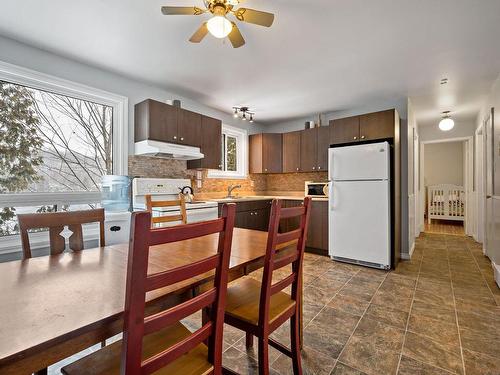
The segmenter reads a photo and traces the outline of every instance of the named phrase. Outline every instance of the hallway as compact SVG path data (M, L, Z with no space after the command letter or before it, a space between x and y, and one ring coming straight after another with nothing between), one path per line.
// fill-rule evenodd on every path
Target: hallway
M430 225L426 219L425 222L425 226L424 231L425 233L434 234L457 235L465 236L464 223L460 221L453 221L439 220L433 219Z

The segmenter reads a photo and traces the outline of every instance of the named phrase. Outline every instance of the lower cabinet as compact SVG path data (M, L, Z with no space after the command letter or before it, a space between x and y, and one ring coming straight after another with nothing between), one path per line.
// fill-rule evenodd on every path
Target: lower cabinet
M256 201L235 202L236 204L235 227L249 229L264 231L268 230L269 221L271 205L271 200L260 200ZM219 217L222 205L219 202Z
M309 222L308 232L306 242L306 250L324 255L328 255L328 201L312 201ZM296 218L282 220L280 223L280 232L284 232L296 229L299 227L299 220ZM282 203L284 207L295 207L300 205L303 203L298 200L286 200Z

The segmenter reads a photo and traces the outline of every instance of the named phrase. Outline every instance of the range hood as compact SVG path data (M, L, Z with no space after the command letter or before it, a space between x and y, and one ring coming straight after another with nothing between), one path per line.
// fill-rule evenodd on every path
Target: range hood
M182 160L194 160L204 158L204 154L199 150L201 148L170 143L151 140L144 140L135 143L135 155L140 155L154 157Z

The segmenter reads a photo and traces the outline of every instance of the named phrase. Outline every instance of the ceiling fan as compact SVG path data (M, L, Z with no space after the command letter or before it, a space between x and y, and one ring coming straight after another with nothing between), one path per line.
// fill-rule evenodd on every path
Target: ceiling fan
M233 15L239 21L270 27L274 20L274 14L242 7L235 9L239 4L240 0L203 0L206 9L202 9L195 6L188 7L170 6L164 6L160 9L164 15L201 15L205 13L211 13L212 17L208 21L203 23L195 33L191 37L189 41L193 43L200 43L209 31L215 38L224 38L227 36L234 48L238 48L245 44L245 41L235 22L228 20L227 15Z

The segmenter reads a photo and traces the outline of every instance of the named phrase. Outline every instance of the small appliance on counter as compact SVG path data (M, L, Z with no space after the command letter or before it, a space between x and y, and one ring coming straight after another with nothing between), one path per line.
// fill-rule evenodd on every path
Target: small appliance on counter
M329 183L325 181L323 182L306 181L305 184L305 196L308 197L328 197Z

